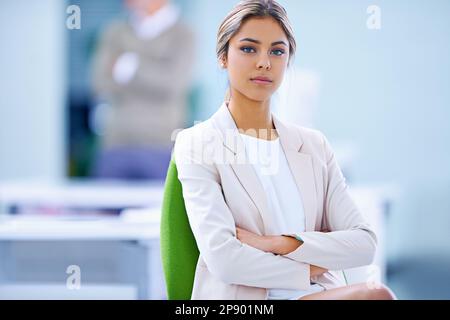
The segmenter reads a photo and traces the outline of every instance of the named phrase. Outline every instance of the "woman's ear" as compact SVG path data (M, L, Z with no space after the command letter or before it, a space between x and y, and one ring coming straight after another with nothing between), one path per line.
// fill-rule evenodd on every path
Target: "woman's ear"
M221 61L219 62L222 69L226 69L227 67L227 62L225 57L223 57L219 60Z

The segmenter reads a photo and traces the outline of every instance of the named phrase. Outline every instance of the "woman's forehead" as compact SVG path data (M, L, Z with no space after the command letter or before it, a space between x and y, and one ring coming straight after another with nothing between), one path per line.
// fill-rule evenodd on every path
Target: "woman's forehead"
M245 21L241 26L237 33L233 36L232 40L239 42L243 39L248 38L256 40L264 44L269 44L280 41L283 41L287 42L287 38L285 33L283 29L280 25L274 18L270 17L266 17L262 18L250 18Z

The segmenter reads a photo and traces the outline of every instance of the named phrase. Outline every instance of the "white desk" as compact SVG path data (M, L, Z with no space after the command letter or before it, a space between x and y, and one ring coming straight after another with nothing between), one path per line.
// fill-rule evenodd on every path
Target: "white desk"
M32 210L38 208L51 212L50 209L60 210L70 208L76 210L129 208L133 207L144 208L160 206L163 194L163 182L147 183L126 183L118 181L110 181L98 182L78 180L63 180L56 182L30 181L24 181L5 183L0 183L0 205L3 211L9 212L11 208L17 205L21 206L26 210Z
M94 247L99 243L118 244L123 243L136 249L142 257L138 260L146 264L145 271L138 275L140 279L138 286L142 287L136 297L140 299L165 299L165 291L160 257L159 230L160 210L148 211L146 219L131 221L120 218L102 218L97 220L91 219L81 220L76 218L32 217L9 217L0 219L0 245L3 252L1 256L6 260L4 265L9 263L11 268L21 268L16 261L20 259L20 253L12 254L11 246L20 246L20 243L25 244L29 255L29 250L43 250L39 255L45 255L47 250L56 250L55 254L51 255L47 262L50 268L55 255L65 256L65 254L71 255L70 250L87 252L89 247ZM45 287L46 293L51 289L55 286L55 280L47 283L36 283L32 281L24 286L21 282L18 286L28 287L27 292L23 292L29 295L32 285ZM82 286L86 293L85 298L94 297L93 291ZM59 282L60 289L58 296L63 292L68 293L64 283ZM115 254L116 250L119 254L122 250L101 249ZM140 272L129 266L127 272ZM113 271L118 266L105 266L107 272L110 267ZM8 277L3 274L3 282L8 284ZM127 260L125 256L117 255L119 260ZM14 292L12 286L2 288ZM59 267L60 273L66 271ZM104 251L99 254L108 256ZM38 246L42 242L45 246ZM124 285L118 282L117 286ZM78 297L84 297L78 293ZM107 291L112 292L110 287ZM103 285L98 283L97 287ZM35 288L36 293L40 292ZM78 261L77 258L71 260ZM129 287L124 289L129 291Z
M14 297L33 298L32 292L39 294L35 298L41 298L44 291L50 297L81 298L92 298L99 294L108 298L134 297L132 293L136 291L136 299L165 299L165 294L160 255L159 240L160 210L163 193L163 184L151 184L95 183L78 181L55 184L45 184L36 182L4 184L0 185L0 196L3 211L17 210L28 214L20 215L0 215L0 255L5 261L0 266L0 299L6 295L1 293L7 291ZM80 257L86 252L86 259L95 254L87 250L98 247L100 251L99 256L103 256L113 264L103 267L114 271L121 267L114 264L130 260L125 272L120 273L126 278L139 279L139 289L124 285L123 281L116 284L116 288L122 290L114 296L112 284L100 282L94 285L88 283L78 292L68 292L61 278L61 266L56 267L54 280L45 275L46 280L42 282L29 279L32 275L24 276L30 281L23 283L8 279L8 274L15 274L17 269L25 268L19 264L37 263L43 268L51 268L58 256L68 256L68 261L72 252ZM98 210L102 210L151 207L152 209L131 209L119 216L99 214L91 215ZM20 260L20 256L35 256L36 259ZM39 261L39 255L52 257L45 261ZM138 252L139 258L131 257L129 251ZM118 261L110 261L107 255L116 256ZM54 250L54 255L45 251ZM100 279L105 276L97 273ZM136 274L131 276L124 273Z
M121 217L108 218L104 217L94 218L73 217L31 216L24 215L14 216L0 216L0 241L75 241L90 240L133 241L144 242L159 239L159 231L160 211L157 207L156 209L141 212L147 216L140 219L137 216L134 221L130 221L125 218Z

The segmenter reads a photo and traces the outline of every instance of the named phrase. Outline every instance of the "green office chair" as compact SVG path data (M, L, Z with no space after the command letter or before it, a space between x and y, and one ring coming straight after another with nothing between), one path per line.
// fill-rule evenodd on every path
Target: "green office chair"
M189 223L182 194L182 187L178 177L176 165L172 158L169 166L165 184L162 208L160 232L161 253L163 269L166 283L167 297L170 300L190 300L192 291L195 272L199 255L199 251Z

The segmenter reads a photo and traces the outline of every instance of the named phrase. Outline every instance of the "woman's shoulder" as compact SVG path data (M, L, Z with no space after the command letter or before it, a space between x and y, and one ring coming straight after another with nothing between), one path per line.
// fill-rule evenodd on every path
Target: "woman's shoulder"
M314 154L320 157L327 157L327 153L332 152L331 147L325 134L321 131L317 129L304 126L288 122L283 122L283 125L290 129L291 132L295 132L300 138L302 141L302 150L307 153Z
M192 126L184 129L179 130L176 134L175 141L183 140L185 141L190 139L194 139L198 141L202 141L206 138L211 134L215 134L216 131L214 127L211 118L204 121L199 122Z
M300 125L291 122L285 121L283 121L283 125L295 132L300 136L304 143L305 142L310 143L316 145L318 144L321 145L323 144L325 137L324 133L320 130Z
M174 147L174 151L175 157L179 156L189 154L193 156L196 154L202 154L205 149L205 145L211 145L215 140L219 141L220 137L219 133L213 125L211 119L201 122L195 124L195 125L185 129L179 130L176 134Z
M301 135L304 140L308 140L312 142L313 143L322 143L325 136L320 130L302 126L296 125L297 129Z

